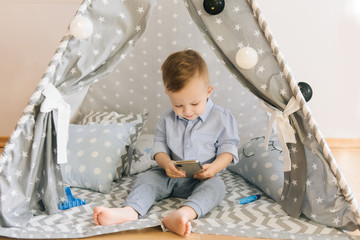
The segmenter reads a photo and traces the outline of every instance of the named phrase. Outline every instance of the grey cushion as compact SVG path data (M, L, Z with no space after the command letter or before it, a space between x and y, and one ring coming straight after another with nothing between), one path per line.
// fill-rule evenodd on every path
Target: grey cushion
M281 193L282 193L284 178L282 169L283 165L283 157L281 148L278 139L273 136L269 142L268 150L265 150L264 145L265 137L257 137L243 144L239 148L239 161L236 165L227 167L229 170L240 175L250 182L258 187L269 196L276 201L280 200Z
M81 125L70 124L69 131L68 154L68 163L64 164L61 164L61 169L65 183L71 186L85 188L104 193L109 193L111 190L111 185L114 179L117 166L121 165L121 156L125 151L125 146L130 137L131 133L135 131L135 125L132 123L121 123L117 124L103 124Z
M121 161L117 169L114 180L119 180L124 175L129 175L131 166L132 155L135 148L135 144L138 137L141 133L146 122L148 118L148 113L135 114L131 113L132 114L126 114L118 113L114 111L110 112L90 111L91 112L80 114L77 118L76 123L84 125L88 124L105 123L131 123L135 125L135 131L131 135L129 140L126 144L126 148L121 157Z
M142 172L154 167L158 165L157 164L156 161L151 159L151 151L153 146L154 136L153 134L141 134L138 138L136 144L136 149L134 154L133 155L130 172L131 175L134 174Z

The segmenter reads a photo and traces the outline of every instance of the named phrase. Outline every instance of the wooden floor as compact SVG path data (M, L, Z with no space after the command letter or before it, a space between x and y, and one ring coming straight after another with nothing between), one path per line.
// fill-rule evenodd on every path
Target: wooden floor
M360 179L359 175L360 171L360 144L349 144L341 142L340 144L334 144L328 142L330 146L337 163L347 182L354 194L356 199L360 204L360 186L359 181ZM165 240L185 239L181 237L169 232L164 232L158 227L140 230L127 231L105 235L98 236L86 238L83 239L100 240L126 239L143 240ZM260 239L264 240L264 238L248 238L244 237L224 236L201 234L192 233L188 239L193 240L219 240L217 239L226 240L241 240ZM4 240L9 238L1 237L0 236L0 240ZM3 151L0 147L0 153Z

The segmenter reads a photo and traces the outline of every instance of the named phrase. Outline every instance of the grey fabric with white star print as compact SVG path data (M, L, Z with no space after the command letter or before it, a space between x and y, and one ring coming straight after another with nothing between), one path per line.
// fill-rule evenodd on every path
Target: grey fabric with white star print
M236 75L238 81L248 88L257 96L266 102L281 110L285 109L287 103L292 96L290 86L281 70L283 66L279 65L261 29L248 1L226 1L227 6L221 14L213 16L207 14L202 10L201 1L187 0L186 4L193 19L215 52L233 74ZM296 132L297 143L288 146L291 152L292 166L291 171L284 174L284 184L283 197L280 203L289 215L296 217L303 213L310 218L320 223L335 227L343 227L349 230L359 229L354 214L349 208L349 204L341 193L330 196L326 193L339 191L339 187L332 182L335 178L328 165L315 138L311 136L312 132L302 112L298 111L290 116L292 125ZM249 46L257 50L260 60L254 68L247 70L242 69L236 64L235 55L239 46ZM317 158L321 159L325 174L321 176L306 165L313 163ZM330 198L328 202L333 207L331 211L323 206L319 206L320 200L313 197L320 192ZM308 178L314 178L323 185L315 187L305 186ZM305 154L310 149L314 154ZM315 215L316 210L321 217ZM307 195L306 202L302 201Z
M6 146L0 157L0 184L1 190L0 213L0 226L11 226L24 227L28 223L32 216L42 212L53 214L59 211L58 207L59 201L66 199L60 169L56 162L56 132L54 122L56 118L53 113L43 113L39 110L44 99L42 93L47 84L52 83L63 96L77 92L96 81L102 76L110 72L134 46L146 28L148 19L154 5L154 1L146 0L118 1L112 3L111 7L104 11L104 2L85 0L76 15L82 15L90 19L94 27L94 34L87 39L80 40L66 33L40 83L32 96ZM112 36L104 36L110 32Z

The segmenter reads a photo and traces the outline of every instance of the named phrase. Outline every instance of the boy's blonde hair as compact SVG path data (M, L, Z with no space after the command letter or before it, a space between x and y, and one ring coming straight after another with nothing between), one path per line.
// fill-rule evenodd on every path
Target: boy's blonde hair
M180 91L193 77L198 76L203 79L204 79L205 83L209 85L209 77L207 65L203 58L200 55L200 54L193 50L186 50L182 51L176 52L168 56L161 68L164 86L167 91L174 92Z

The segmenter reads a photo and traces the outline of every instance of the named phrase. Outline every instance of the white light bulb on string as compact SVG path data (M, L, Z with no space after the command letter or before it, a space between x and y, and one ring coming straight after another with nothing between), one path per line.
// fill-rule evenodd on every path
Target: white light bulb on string
M254 49L250 47L242 47L244 48L239 49L237 53L236 54L236 62L240 68L245 69L250 69L252 68L257 64L258 60L258 55L255 49Z
M92 34L93 30L93 25L91 21L87 18L83 16L76 16L72 21L70 25L70 33L74 36L79 39L85 39L89 37Z

